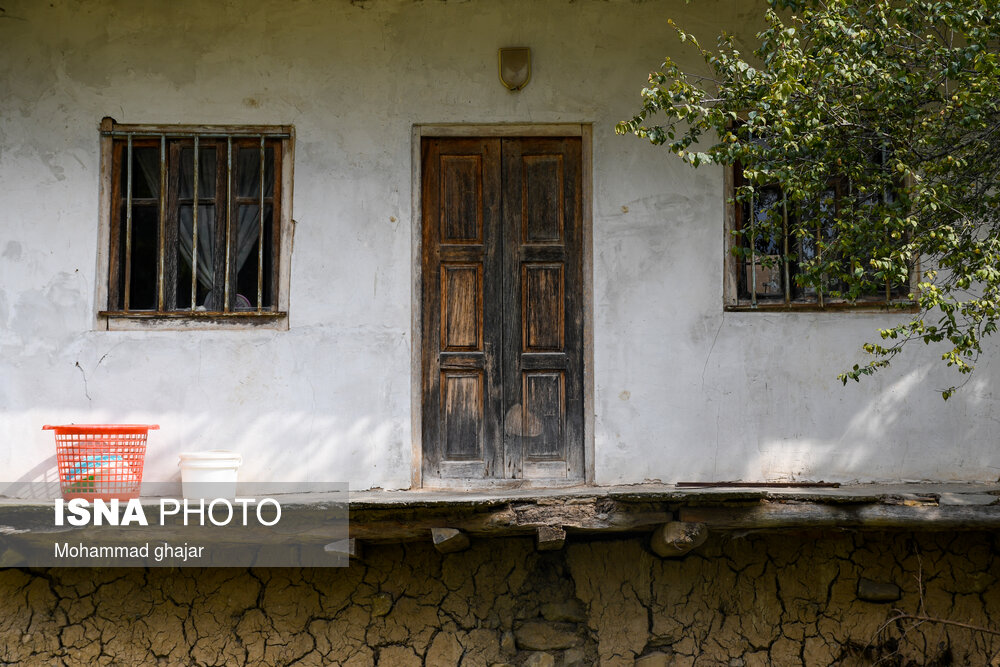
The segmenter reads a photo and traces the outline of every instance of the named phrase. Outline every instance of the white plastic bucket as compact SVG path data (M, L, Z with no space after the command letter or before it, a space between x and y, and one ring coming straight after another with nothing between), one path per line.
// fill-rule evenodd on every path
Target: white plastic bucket
M223 498L231 500L235 498L236 492L237 473L242 461L241 454L223 449L197 452L187 452L179 454L183 497L187 499L203 499Z

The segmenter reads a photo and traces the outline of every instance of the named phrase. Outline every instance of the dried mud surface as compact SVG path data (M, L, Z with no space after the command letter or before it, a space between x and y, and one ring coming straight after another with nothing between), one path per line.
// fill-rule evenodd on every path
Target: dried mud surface
M0 570L0 664L71 665L377 665L400 666L591 665L656 667L660 665L894 665L999 664L1000 636L964 627L970 625L999 630L1000 537L985 533L821 533L788 535L711 536L706 544L682 560L662 560L650 552L643 537L593 541L572 540L563 551L537 552L529 538L474 540L469 551L441 556L427 542L367 548L364 560L341 569L102 569ZM944 619L951 623L891 619L897 610Z

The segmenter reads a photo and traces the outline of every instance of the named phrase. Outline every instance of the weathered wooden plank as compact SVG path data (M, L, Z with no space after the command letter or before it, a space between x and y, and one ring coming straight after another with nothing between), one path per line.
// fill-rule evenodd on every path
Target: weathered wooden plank
M178 201L180 189L180 163L181 147L179 143L173 141L168 147L167 157L168 165L166 176L166 203L163 233L163 247L159 249L163 257L164 269L163 273L164 311L177 311L178 288L179 205Z
M110 200L108 204L109 226L108 295L106 306L112 310L119 310L123 308L124 291L123 286L124 259L122 253L124 232L121 222L123 218L123 199L120 174L124 164L123 153L124 149L122 145L115 145L109 137L106 142L102 140L102 156L106 153L110 153L112 162L110 170L102 184L110 189Z
M350 532L352 537L374 541L404 541L421 539L430 528L445 525L477 536L534 535L539 527L557 527L573 532L620 532L650 530L657 525L670 521L673 515L653 504L629 506L591 499L590 503L562 503L547 505L523 503L483 509L467 508L436 509L422 508L401 508L355 511L351 513Z
M543 137L554 136L582 136L585 126L577 123L523 124L484 124L480 125L468 124L457 125L437 124L422 124L414 127L421 137L455 137L459 138L474 137L518 137L539 136Z
M681 521L706 523L712 530L758 530L818 527L888 528L922 530L969 529L995 529L1000 526L1000 506L969 506L893 505L875 504L853 505L824 505L812 503L768 503L739 507L685 507L678 512Z
M433 496L416 493L383 503L363 502L350 508L350 538L378 543L426 540L434 528L446 527L473 537L523 536L532 539L561 532L581 537L600 533L648 532L673 520L668 503L658 499L647 501L613 499L599 495L546 497L541 495L499 500L493 497L470 499L464 494L454 494L454 501L432 501ZM717 504L709 507L685 506L676 512L681 522L704 523L710 531L837 530L841 529L930 531L941 530L973 530L994 531L1000 528L1000 505L951 505L945 506L868 503L826 504L811 502L766 502ZM232 542L264 542L326 544L343 538L347 527L329 499L318 493L314 498L303 496L282 501L282 519L279 529L268 527L233 532ZM11 500L0 503L0 543L4 535L20 535L19 539L51 540L51 533L61 533L64 540L85 540L104 533L104 528L53 526L51 503ZM132 527L127 528L129 540L149 540L159 538L158 527ZM147 504L156 505L155 499L148 499Z
M542 526L536 529L536 546L539 551L553 551L563 549L566 539L566 532L563 528L554 526Z
M113 122L110 128L102 121L101 132L132 133L142 136L164 133L175 135L186 135L201 134L250 136L263 134L270 135L291 135L293 131L293 126L277 125L222 125L176 124L158 125L150 124L124 124Z

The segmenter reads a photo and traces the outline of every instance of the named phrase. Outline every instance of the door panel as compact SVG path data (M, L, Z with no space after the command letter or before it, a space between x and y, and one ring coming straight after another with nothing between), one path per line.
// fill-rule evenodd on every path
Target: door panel
M423 382L423 474L429 478L490 478L500 473L502 390L499 362L501 343L501 290L500 145L498 140L465 139L444 141L425 141L422 146L423 285L422 308L424 348L422 352Z
M484 172L483 161L484 155L448 154L440 156L440 185L441 195L440 222L440 244L481 244L483 225L483 186ZM462 150L454 146L451 150Z
M538 154L536 155L522 155L521 178L522 195L521 236L524 243L561 243L563 239L563 206L559 196L563 189L564 172L562 154Z
M527 138L504 141L502 167L504 238L505 301L503 350L504 400L509 412L517 406L521 421L520 429L504 427L504 461L506 477L523 478L583 478L582 303L581 144L579 138Z
M466 371L446 370L441 372L441 415L444 456L445 461L464 461L477 462L483 460L484 442L484 426L487 422L485 411L484 377L481 371Z
M483 352L483 267L481 263L441 263L441 350L450 352L459 351Z
M523 373L522 395L524 396L524 405L522 435L525 439L525 456L533 460L560 460L564 459L565 403L565 373L561 371L531 371Z
M583 479L581 144L580 138L507 138L503 139L425 139L422 144L423 282L422 286L423 376L423 471L425 478L510 479Z
M562 263L525 263L521 266L521 299L522 353L541 352L562 352L565 348L565 331L564 308L565 300L564 277L564 267Z

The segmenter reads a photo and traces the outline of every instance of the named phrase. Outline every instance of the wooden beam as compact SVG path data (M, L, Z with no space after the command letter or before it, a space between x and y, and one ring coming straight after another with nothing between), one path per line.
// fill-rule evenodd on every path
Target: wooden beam
M350 533L352 537L374 542L408 541L425 539L427 531L436 527L447 526L475 536L492 537L515 535L535 535L538 528L557 526L568 532L625 532L648 531L672 519L672 514L662 508L663 503L627 503L587 497L581 501L549 503L541 502L502 503L485 506L448 506L436 507L416 506L352 509L350 517Z
M553 551L563 549L566 539L566 532L563 528L556 526L541 526L537 528L536 543L538 551Z
M732 507L685 507L678 512L682 521L704 523L714 530L764 530L824 527L878 529L889 528L920 530L994 530L1000 527L1000 506L963 506L959 505L939 506L888 505L865 504L861 505L821 505L813 503L769 503Z
M469 536L457 529L451 528L435 527L431 529L432 540L434 547L440 552L445 554L459 552L469 548L470 544Z

